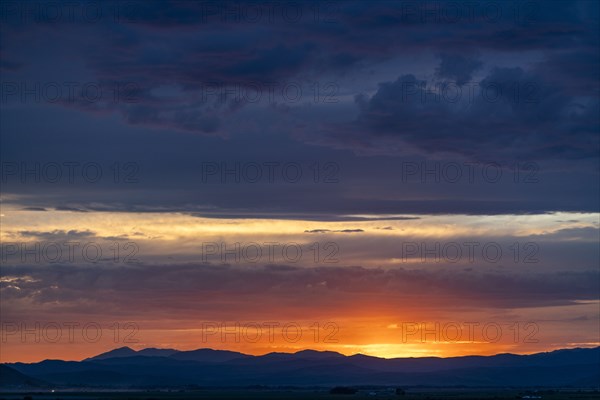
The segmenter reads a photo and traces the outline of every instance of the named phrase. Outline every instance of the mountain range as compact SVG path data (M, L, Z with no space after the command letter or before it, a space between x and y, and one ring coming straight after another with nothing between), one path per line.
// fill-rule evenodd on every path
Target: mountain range
M386 359L359 354L347 356L335 352L306 350L295 353L272 353L256 356L231 351L207 349L188 351L149 348L137 351L126 346L80 361L45 360L35 363L16 363L0 364L0 388L30 387L35 388L93 387L112 388L203 387L245 387L254 385L307 387L312 386L361 385L507 387L598 387L600 380L600 347L567 349L529 355L501 354L490 356L469 356L446 358L431 357Z

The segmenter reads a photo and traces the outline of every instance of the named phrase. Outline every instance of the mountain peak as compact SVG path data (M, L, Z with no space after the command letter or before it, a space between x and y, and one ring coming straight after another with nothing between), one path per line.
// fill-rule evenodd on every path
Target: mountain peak
M310 349L302 350L293 354L303 358L308 359L318 359L336 357L345 357L344 355L337 352L331 351L320 351Z
M122 357L127 357L135 355L137 352L131 348L126 346L122 346L124 347L117 348L101 354L85 359L84 361L96 360L100 360L104 359Z

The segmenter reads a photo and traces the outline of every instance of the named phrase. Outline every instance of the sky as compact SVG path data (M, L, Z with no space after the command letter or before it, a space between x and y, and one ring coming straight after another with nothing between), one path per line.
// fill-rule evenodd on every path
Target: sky
M600 329L600 178L599 167L600 89L599 4L594 1L484 1L480 2L354 1L293 2L129 1L113 2L5 1L0 4L0 230L1 362L58 359L79 360L117 347L194 349L206 347L258 354L316 349L387 357L486 355L508 352L526 354L562 348L599 346Z

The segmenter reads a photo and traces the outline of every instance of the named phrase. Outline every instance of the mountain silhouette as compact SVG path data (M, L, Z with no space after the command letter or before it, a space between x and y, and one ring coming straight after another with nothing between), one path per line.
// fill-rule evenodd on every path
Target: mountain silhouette
M304 387L311 386L364 385L440 386L503 387L507 386L524 387L538 386L549 387L597 387L600 380L600 347L568 349L529 355L501 354L490 356L403 358L386 359L358 354L350 356L328 351L303 350L296 353L272 353L256 356L226 350L201 349L190 351L179 351L171 349L147 349L136 351L126 346L77 362L71 361L47 360L37 363L12 363L4 366L34 379L47 382L57 386L104 387L118 388L133 387L173 387L189 385L208 387L242 387L255 385Z
M89 358L83 361L99 360L111 358L125 357L138 356L148 356L150 357L163 356L167 357L175 353L178 353L178 351L174 349L168 349L148 348L138 351L136 351L127 346L118 348Z
M33 378L22 373L4 364L0 364L0 388L16 388L25 389L42 388L50 386L48 383L38 379Z
M128 357L136 355L137 353L136 351L128 347L121 347L98 355L85 360L83 361L95 360L99 360L111 358L124 357Z

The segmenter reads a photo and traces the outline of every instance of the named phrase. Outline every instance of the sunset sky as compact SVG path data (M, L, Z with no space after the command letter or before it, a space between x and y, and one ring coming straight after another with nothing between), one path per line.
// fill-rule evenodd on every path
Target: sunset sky
M378 1L308 2L7 2L0 8L0 118L1 362L53 359L79 360L120 346L189 349L207 347L256 354L314 349L386 357L453 356L510 352L524 354L563 348L598 346L600 337L599 2L509 2Z

